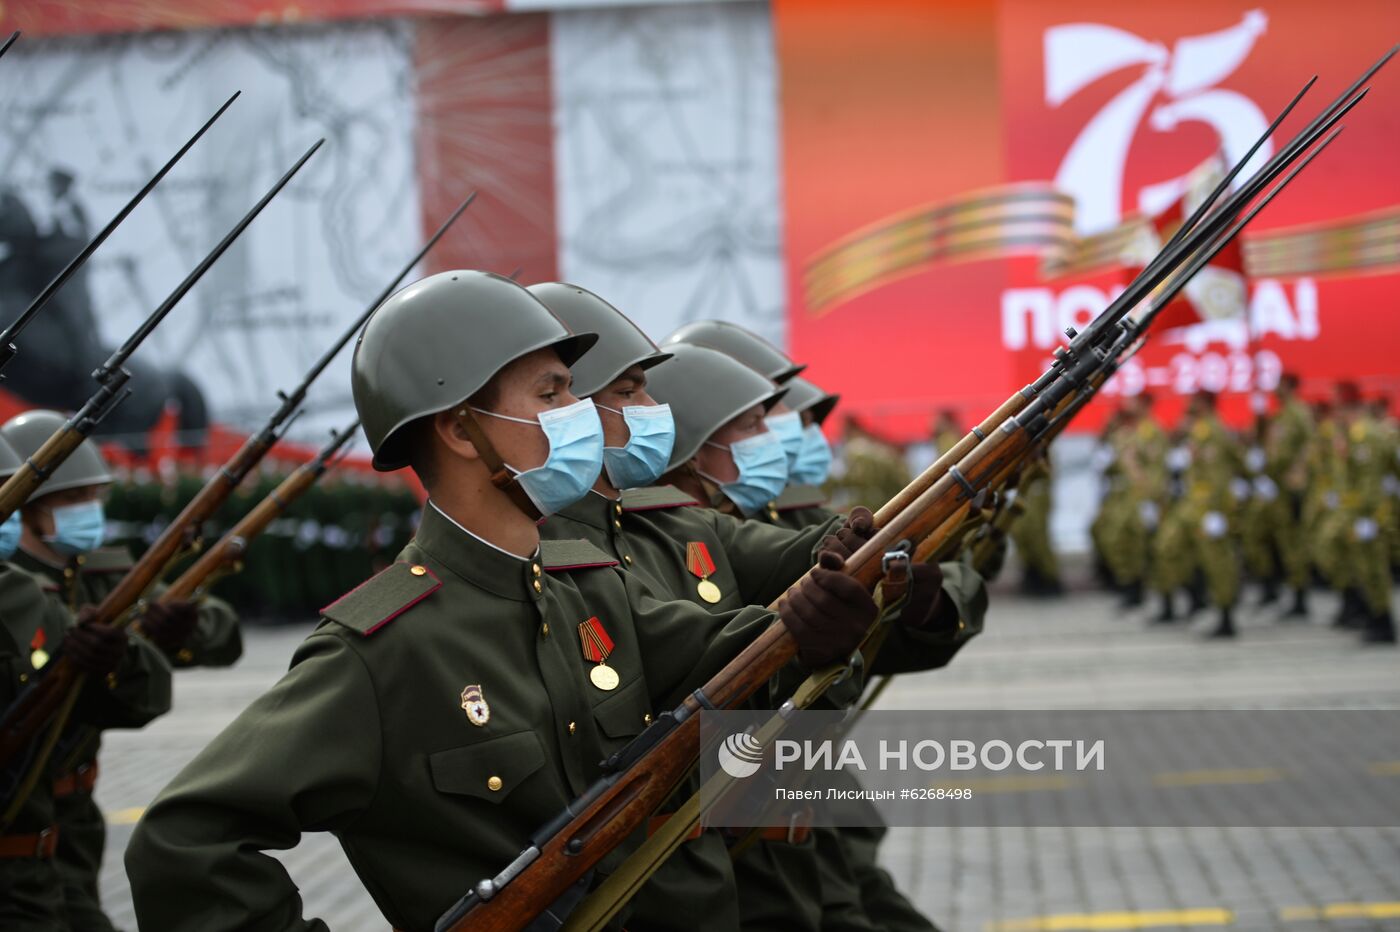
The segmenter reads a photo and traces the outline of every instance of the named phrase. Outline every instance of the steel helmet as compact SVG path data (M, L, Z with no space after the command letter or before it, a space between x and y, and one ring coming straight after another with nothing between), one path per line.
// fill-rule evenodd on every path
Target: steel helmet
M478 392L495 374L512 361L539 349L554 348L569 366L597 340L593 333L573 333L527 290L510 279L487 272L462 270L438 273L409 285L389 297L372 315L358 338L352 362L352 394L372 451L374 468L386 472L409 464L405 427L416 420L448 409Z
M668 469L673 469L693 457L704 442L725 424L755 405L760 404L767 410L783 396L786 390L731 357L715 350L683 343L670 345L673 358L649 375L648 391L656 401L670 404L676 427L676 438Z
M574 332L596 332L599 341L571 365L573 376L572 393L579 397L588 397L600 391L635 364L648 369L670 358L671 354L663 351L619 310L597 295L583 288L566 283L548 282L531 286L527 289Z
M809 381L799 376L795 376L783 384L788 390L783 399L784 404L790 409L797 412L811 411L815 423L822 424L837 404L841 396L828 393Z
M725 353L777 383L782 384L805 369L805 365L798 364L766 340L738 325L723 321L706 320L685 324L661 341L661 349L670 350L677 342L710 348Z
M109 467L98 446L92 439L84 439L80 445L66 458L30 496L31 501L49 493L88 486L108 484L114 480ZM69 420L57 411L37 409L19 414L0 427L0 434L22 461L33 456L46 441Z

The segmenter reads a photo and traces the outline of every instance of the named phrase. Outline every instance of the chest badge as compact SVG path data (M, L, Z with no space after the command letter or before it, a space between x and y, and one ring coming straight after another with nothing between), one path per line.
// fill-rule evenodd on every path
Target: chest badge
M584 659L596 664L588 671L591 683L600 690L611 691L620 684L620 676L617 671L606 663L615 644L596 615L577 625Z
M710 577L716 572L716 566L704 542L694 541L687 543L687 568L691 574L700 578L696 588L699 596L706 602L710 604L718 603L722 597L722 592Z
M51 657L45 649L47 638L46 633L42 628L37 630L31 641L31 665L36 670L40 669L46 665Z
M484 697L482 686L478 684L472 684L465 687L461 694L461 707L465 711L470 722L477 726L485 726L490 718L490 707Z

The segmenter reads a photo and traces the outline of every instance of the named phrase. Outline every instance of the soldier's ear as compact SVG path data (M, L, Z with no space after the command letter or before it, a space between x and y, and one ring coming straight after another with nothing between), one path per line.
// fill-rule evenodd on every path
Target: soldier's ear
M433 418L433 427L438 443L456 457L461 459L476 460L480 458L479 452L464 428L458 415L459 408L455 407L436 414Z

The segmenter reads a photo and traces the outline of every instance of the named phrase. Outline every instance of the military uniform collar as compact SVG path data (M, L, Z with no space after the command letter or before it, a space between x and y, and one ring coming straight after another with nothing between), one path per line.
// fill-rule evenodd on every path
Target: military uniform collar
M594 491L590 490L583 498L562 510L558 513L560 517L602 531L607 531L614 527L613 523L622 512L622 505Z
M424 509L414 541L427 555L461 578L480 588L501 596L519 601L535 601L540 598L542 586L542 567L538 552L530 558L518 557L490 543L463 527L440 510L430 500L429 507Z

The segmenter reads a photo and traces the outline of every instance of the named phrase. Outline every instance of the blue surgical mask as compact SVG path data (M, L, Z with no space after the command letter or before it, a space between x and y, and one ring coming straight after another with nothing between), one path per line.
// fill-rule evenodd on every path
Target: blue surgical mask
M585 399L568 406L543 412L533 420L502 415L476 408L471 410L493 417L541 427L549 442L549 453L543 465L524 471L516 471L516 480L543 516L554 514L581 499L593 486L601 472L603 455L603 430L592 401Z
M794 467L803 445L803 426L800 413L792 410L781 414L766 417L765 422L770 431L777 435L786 455L789 471Z
M22 531L22 526L19 511L14 511L0 526L0 560L8 560L14 553L18 547Z
M674 446L675 425L669 404L626 406L620 410L598 405L601 409L621 415L631 435L624 447L603 447L604 464L610 483L618 490L647 487L654 484L666 470Z
M832 457L830 444L819 426L814 423L804 428L802 448L795 465L791 465L789 479L792 484L813 485L822 485L829 476Z
M55 551L70 556L89 553L102 545L105 535L105 516L102 501L93 500L76 504L56 507L52 509L55 532L45 538L45 542Z
M739 471L739 478L733 482L724 483L709 476L704 476L719 485L722 492L728 497L747 515L756 513L781 493L787 483L787 457L777 435L770 431L735 442L728 447L706 440L707 445L729 450Z

